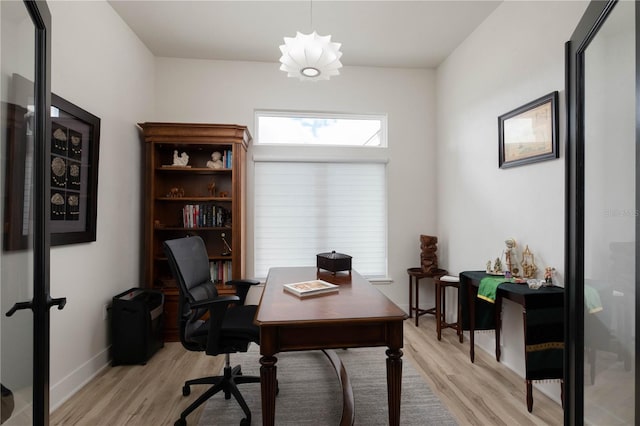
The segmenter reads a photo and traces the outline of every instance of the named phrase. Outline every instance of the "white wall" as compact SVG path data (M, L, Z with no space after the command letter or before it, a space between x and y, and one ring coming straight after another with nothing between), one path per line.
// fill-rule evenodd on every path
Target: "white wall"
M442 263L451 271L484 270L487 261L501 255L506 237L514 237L522 250L527 244L533 253L540 272L547 266L555 267L562 284L564 263L564 177L565 121L564 44L570 37L588 3L579 1L505 2L476 29L437 70L437 193L438 234L443 241L439 246ZM503 170L498 168L498 134L497 117L541 96L556 90L560 92L560 159ZM524 376L524 353L520 307L507 301L503 307L503 362ZM476 343L493 354L495 342L493 333L478 333ZM541 389L559 400L559 386L546 384Z
M402 307L408 310L408 289L406 269L419 265L419 234L424 233L433 235L435 231L435 113L435 71L426 70L344 67L339 76L327 81L301 83L296 79L287 78L276 63L211 61L158 58L156 62L156 120L239 124L247 126L254 135L254 109L269 109L388 114L390 160L388 164L389 274L393 281L390 285L380 286L381 290ZM253 198L252 187L253 171L249 161L248 182L248 265L247 276L253 276ZM315 259L309 259L309 265L315 265ZM274 62L278 55L274 52Z
M51 408L55 409L59 405L108 362L108 324L103 318L103 307L118 293L139 284L141 193L140 189L141 143L136 123L151 118L154 95L154 64L152 55L107 3L102 1L80 2L49 1L52 18L52 92L101 118L98 190L97 242L51 248L51 297L67 297L68 302L63 311L51 310Z

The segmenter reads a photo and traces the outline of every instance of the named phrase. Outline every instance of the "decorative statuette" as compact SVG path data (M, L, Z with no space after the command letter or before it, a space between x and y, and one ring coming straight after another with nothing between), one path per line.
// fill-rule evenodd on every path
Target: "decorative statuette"
M211 154L211 156L212 160L208 161L207 160L206 166L209 168L215 169L219 169L223 168L222 154L221 153L216 151Z
M553 284L553 275L555 272L555 268L551 267L547 267L545 268L544 277L545 285L548 286L552 286Z
M522 264L524 278L534 278L538 269L534 262L534 257L527 244L525 251L523 251L521 264Z
M173 158L173 165L176 166L187 166L189 161L189 157L187 153L183 152L178 157L178 151L174 149Z
M421 233L420 238L420 247L421 251L420 256L420 262L422 270L425 273L434 274L438 272L437 242L438 240L436 236L422 235Z
M214 181L211 181L207 186L207 187L209 194L210 197L215 197L215 191L216 185Z
M494 273L499 274L503 272L503 268L502 263L499 257L495 259L493 270Z
M513 238L508 238L505 242L506 246L505 253L505 271L509 271L511 275L515 277L519 276L519 269L517 263L515 260L515 254L516 240Z
M172 189L171 187L168 194L167 192L167 197L170 198L180 198L184 196L184 190L181 186L180 188L176 187L172 187Z

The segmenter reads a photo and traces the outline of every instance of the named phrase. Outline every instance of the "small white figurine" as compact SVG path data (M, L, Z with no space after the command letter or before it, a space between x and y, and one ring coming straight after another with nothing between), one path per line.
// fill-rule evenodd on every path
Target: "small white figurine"
M173 165L176 166L187 166L188 164L189 158L188 154L185 153L187 152L183 152L179 157L178 155L178 151L174 149L173 160Z
M505 271L509 271L512 275L516 276L520 273L516 262L512 262L512 257L515 253L514 249L517 245L515 239L509 238L505 241L506 247L505 252Z
M208 161L207 161L206 165L208 168L217 169L223 168L223 163L221 159L222 155L221 153L216 151L217 152L213 152L211 156L212 160Z

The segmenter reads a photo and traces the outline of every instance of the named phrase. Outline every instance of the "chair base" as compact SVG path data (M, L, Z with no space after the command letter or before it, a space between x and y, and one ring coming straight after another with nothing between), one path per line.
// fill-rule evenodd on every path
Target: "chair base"
M240 421L240 425L251 425L251 412L237 386L244 383L260 383L260 376L243 376L240 364L232 368L227 362L224 369L223 376L214 376L195 379L186 381L183 390L183 395L186 396L190 394L190 386L200 384L209 384L213 385L208 389L182 412L179 419L173 424L176 426L187 426L186 417L197 408L218 392L223 391L226 399L230 399L232 395L243 410L245 417Z

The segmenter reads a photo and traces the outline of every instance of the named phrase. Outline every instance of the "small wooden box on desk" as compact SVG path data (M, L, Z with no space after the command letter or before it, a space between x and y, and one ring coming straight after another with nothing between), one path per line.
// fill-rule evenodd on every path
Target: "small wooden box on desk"
M142 271L142 281L150 288L161 290L165 295L165 341L179 341L178 320L178 291L162 247L163 241L191 235L200 235L206 244L212 271L212 277L216 283L220 294L234 294L236 289L224 285L225 281L245 278L245 226L246 150L252 138L245 126L216 124L165 123L139 123L143 134L144 158L144 210L142 219L144 227L144 255ZM189 158L186 166L173 166L174 155L181 156L184 151ZM212 155L215 151L220 153L224 163L214 165Z

